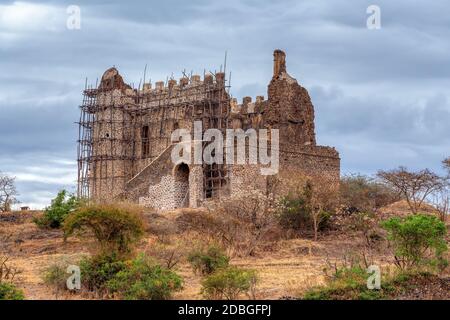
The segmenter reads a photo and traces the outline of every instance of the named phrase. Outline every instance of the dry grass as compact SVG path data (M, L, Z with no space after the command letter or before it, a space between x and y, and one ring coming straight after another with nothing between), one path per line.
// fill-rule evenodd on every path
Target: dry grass
M285 297L298 296L309 288L323 283L324 279L323 269L329 259L339 259L353 251L357 251L364 248L364 240L355 235L336 233L330 233L320 237L318 242L304 239L281 240L270 247L270 251L266 251L262 248L258 250L256 255L252 257L234 257L231 261L232 265L256 269L260 279L257 292L257 299L279 299ZM0 254L8 254L11 258L10 262L23 271L18 277L18 286L24 290L27 299L56 299L52 289L45 286L42 279L43 270L56 262L63 260L74 262L78 261L82 256L90 253L93 245L92 240L81 240L73 237L64 243L62 232L57 230L50 231L37 228L32 221L32 216L40 213L27 214L15 219L0 218ZM157 242L165 241L170 244L176 242L186 246L185 253L192 249L192 244L201 239L201 235L186 232L179 232L179 227L170 225L180 220L181 211L176 211L163 216L152 213L147 215L147 220L151 223L160 223L162 232L166 236L156 235L148 231L137 249L142 252L147 250ZM175 294L174 299L200 299L201 277L193 273L191 268L185 260L175 266L175 270L184 278L184 290ZM374 257L377 262L383 265L390 262L385 252L379 250ZM67 295L59 298L78 299L83 297Z

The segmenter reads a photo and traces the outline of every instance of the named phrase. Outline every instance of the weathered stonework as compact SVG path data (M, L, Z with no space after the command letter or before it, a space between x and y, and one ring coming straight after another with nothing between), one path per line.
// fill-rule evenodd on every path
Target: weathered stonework
M199 207L209 201L223 197L240 195L251 189L266 193L272 177L260 175L260 165L197 165L172 162L170 155L174 144L171 140L171 133L176 129L186 129L193 133L194 121L202 121L203 129L216 128L225 133L225 129L279 129L280 143L280 169L278 177L281 181L292 177L292 171L315 177L325 177L330 183L338 184L340 172L339 154L334 148L316 145L314 122L314 109L307 90L299 85L287 72L285 52L277 49L274 53L273 76L268 87L268 100L259 95L254 101L246 96L240 104L229 96L224 73L206 74L202 78L197 75L182 78L178 81L171 79L166 82L146 83L139 89L134 89L125 83L115 68L107 69L98 88L87 88L84 92L85 98L81 107L79 150L79 195L102 201L127 200L158 209L165 210L181 207Z

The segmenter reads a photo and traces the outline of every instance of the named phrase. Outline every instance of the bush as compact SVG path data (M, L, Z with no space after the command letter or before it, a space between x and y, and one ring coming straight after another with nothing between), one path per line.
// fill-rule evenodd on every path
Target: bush
M220 238L216 237L226 248L235 254L241 256L254 256L259 248L274 240L278 239L280 234L275 213L275 204L271 196L268 197L257 190L249 191L242 195L234 196L222 200L214 206L213 212L219 221L219 229L214 231Z
M62 224L68 214L74 210L79 206L80 202L73 194L68 194L66 190L61 190L58 194L52 201L50 206L46 208L42 217L34 219L34 221L39 227L46 228L59 228Z
M126 263L123 261L118 259L115 254L108 255L106 254L101 254L89 258L85 258L80 261L80 268L82 279L82 284L90 291L96 292L102 295L108 292L108 287L107 283L115 277L117 273L118 273L126 268Z
M310 210L308 206L305 198L301 196L295 198L293 195L289 195L281 199L280 204L280 208L278 216L280 225L285 229L302 230L307 229L311 227Z
M23 271L19 269L13 265L9 263L10 257L9 255L0 255L0 283L5 282L10 282L14 281L14 278L19 274Z
M19 289L16 288L13 284L6 282L0 282L0 300L23 300L24 298L23 292Z
M445 236L447 231L445 224L436 217L423 214L418 214L404 218L394 217L382 222L382 226L388 233L388 239L392 241L395 251L394 253L396 265L402 269L406 269L414 267L422 267L426 265L438 264L444 266L447 264L442 254L447 250L447 246Z
M401 199L401 198L396 191L368 176L358 174L356 175L349 175L342 178L340 182L340 201L345 211L349 213L358 212L365 212L369 214L373 213L378 209L382 207L395 202Z
M186 255L185 252L185 248L186 247L182 246L178 241L171 245L160 243L156 243L152 244L150 248L146 250L146 253L153 257L168 269L172 269L184 259Z
M80 265L83 286L89 291L97 293L101 297L115 295L120 298L132 300L160 300L169 299L173 292L180 290L182 287L182 279L175 272L156 264L143 255L133 260L119 260L116 255L97 255L92 257L81 260Z
M208 204L208 210L190 209L183 209L178 216L176 221L179 232L188 231L192 231L200 235L203 239L207 238L207 242L212 241L219 244L226 249L231 256L247 256L255 255L260 248L266 249L281 237L282 233L276 219L275 210L271 200L267 197L258 192L254 191L248 194L235 196Z
M173 292L177 291L182 289L182 279L175 272L156 264L142 255L137 258L127 263L127 267L118 272L112 279L108 281L107 286L110 292L116 293L121 297L130 300L163 300L170 299Z
M202 294L208 299L212 299L217 300L221 299L234 300L238 298L240 294L245 293L253 298L254 298L254 292L257 280L256 270L242 269L235 267L226 267L228 268L221 269L205 278L202 283Z
M291 193L287 196L281 199L279 204L278 217L281 228L299 231L310 229L314 227L314 214L318 214L316 218L318 230L322 230L326 228L331 217L329 208L323 208L326 210L321 210L317 213L313 212L312 208L313 186L311 183L306 183L300 192L294 193L296 194Z
M418 286L423 287L427 287L426 294L428 300L431 294L432 299L441 299L445 294L445 289L441 288L442 280L437 276L427 272L407 271L401 271L393 274L383 275L381 282L381 288L377 290L371 290L367 288L367 279L369 275L363 268L357 267L345 268L339 270L339 275L334 279L326 283L326 285L313 288L308 291L301 297L306 300L372 300L403 299L411 297L415 299L422 293L417 290Z
M351 267L346 267L338 269L334 276L333 282L341 282L345 287L355 288L362 284L366 285L366 281L368 276L365 269L360 266L355 266Z
M309 290L304 294L303 299L308 300L375 300L384 298L391 293L392 289L390 285L390 281L383 281L382 286L380 290L371 290L367 288L367 280L369 275L364 268L356 264L355 266L338 268L335 273L333 278L329 279L325 286L316 287Z
M361 233L367 245L371 247L380 240L383 238L379 233L378 226L376 219L376 214L359 211L355 211L349 215L345 215L341 214L334 217L334 224L341 227L343 232L351 231Z
M142 216L142 207L120 204L93 204L87 206L81 207L67 217L63 226L66 238L71 235L76 231L82 231L86 230L91 231L98 242L102 253L115 254L121 255L128 254L132 251L134 245L141 239L145 232L145 228Z
M221 268L227 267L229 262L229 258L220 247L213 245L208 247L206 251L204 250L196 250L190 253L188 257L188 260L192 267L195 273L199 273L203 275L207 275L212 273Z
M54 288L55 294L57 298L58 296L59 292L67 289L66 281L69 276L66 272L67 266L61 263L56 263L51 265L44 271L43 276L43 280L45 284L49 286Z

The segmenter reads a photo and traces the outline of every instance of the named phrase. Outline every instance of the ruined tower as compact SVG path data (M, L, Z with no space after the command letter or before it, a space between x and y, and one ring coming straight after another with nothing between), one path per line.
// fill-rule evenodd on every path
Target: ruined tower
M86 130L80 130L80 134L84 131L84 136L80 135L79 144L79 150L83 148L89 148L89 152L84 156L89 157L89 164L83 163L83 158L79 156L79 168L84 165L88 167L81 186L79 184L79 194L82 187L89 191L89 197L102 201L121 198L124 189L128 171L132 164L133 157L132 152L132 136L130 130L132 123L132 117L130 110L134 102L134 90L124 82L116 68L109 68L103 75L97 89L85 89L85 101L82 107L82 116L80 124Z
M307 90L298 84L297 80L290 76L286 70L286 56L284 52L280 50L274 50L274 58L273 75L268 88L268 94L269 104L264 115L266 127L275 128L280 129L280 141L284 144L316 145L314 126L314 109Z

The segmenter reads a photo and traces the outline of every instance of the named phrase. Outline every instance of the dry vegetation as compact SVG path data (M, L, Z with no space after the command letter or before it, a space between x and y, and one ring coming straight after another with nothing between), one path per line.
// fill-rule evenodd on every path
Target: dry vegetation
M237 235L232 231L226 230L205 210L181 209L162 215L151 212L144 213L148 224L144 239L139 244L138 250L153 255L165 265L177 271L184 278L184 289L174 295L174 299L201 299L201 276L194 274L191 267L186 261L186 253L200 243L221 240L235 242L230 251L232 265L257 270L259 279L255 298L264 299L279 299L285 297L298 296L310 287L323 283L326 279L325 267L330 267L343 261L349 261L364 251L371 260L381 265L391 265L392 260L384 244L377 244L369 249L359 230L344 233L339 230L329 230L323 233L318 242L307 239L284 239L273 231L269 232L264 228L264 235L258 234L253 236L260 239L257 246L253 240L238 245L239 239L226 238L226 234ZM32 220L41 212L29 212L27 213L5 213L0 216L0 248L2 255L9 257L9 263L21 272L15 276L19 287L23 289L27 299L55 299L54 289L46 286L42 279L42 272L51 265L62 261L73 263L92 252L95 242L89 238L70 238L64 242L63 231L39 229ZM73 295L65 293L57 298L71 299L92 298L87 296ZM395 205L391 205L386 211L395 210ZM404 203L399 203L399 210L405 207ZM213 225L217 229L208 229Z
M182 209L161 213L130 204L85 204L62 190L45 211L6 212L0 214L0 278L22 289L26 299L97 299L102 298L161 299L201 299L211 297L251 299L284 299L307 297L333 299L384 298L407 299L449 299L450 277L448 266L448 202L428 204L425 200L432 190L448 194L448 181L427 171L413 172L400 168L392 171L379 171L379 180L360 175L345 177L341 180L339 197L322 182L297 178L288 195L283 197L276 196L277 180L267 197L253 192L241 197L214 202L210 207L201 209ZM65 267L69 264L84 266L85 283L94 280L77 294L65 290ZM386 287L378 293L365 288L366 269L373 264L381 267ZM113 276L97 283L98 268ZM157 286L161 282L168 284L164 290ZM129 285L130 281L140 287L136 289ZM144 273L147 281L139 280Z

